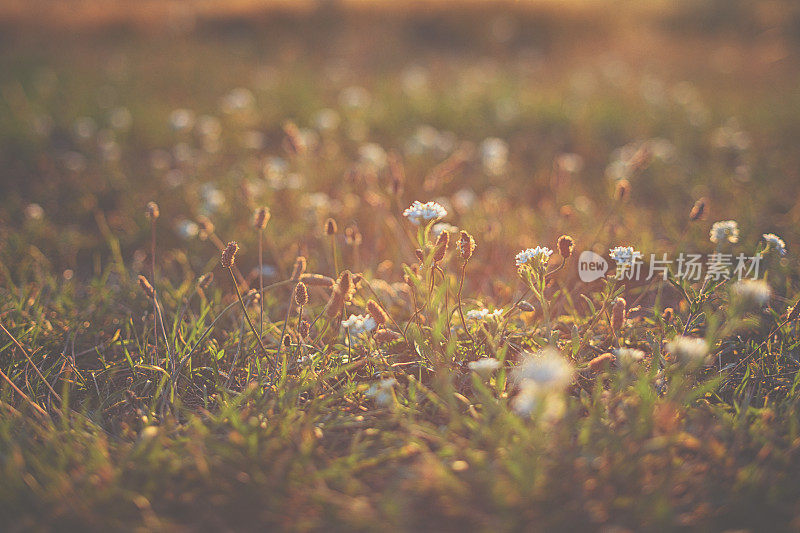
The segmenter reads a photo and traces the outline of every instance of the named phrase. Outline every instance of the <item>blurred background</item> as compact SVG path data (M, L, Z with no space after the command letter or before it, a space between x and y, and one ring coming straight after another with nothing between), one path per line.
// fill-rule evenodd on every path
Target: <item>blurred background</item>
M792 246L799 217L800 140L800 3L788 0L740 0L296 1L4 0L0 5L0 218L5 256L19 254L77 274L97 272L108 257L141 264L149 232L143 208L150 199L161 203L164 232L159 243L176 251L164 267L178 276L201 270L217 253L204 242L200 216L212 220L221 239L244 238L245 254L252 250L245 213L259 204L272 207L276 245L271 260L279 266L319 245L318 229L328 216L359 228L364 240L363 265L406 259L385 237L393 232L377 222L388 211L395 215L413 200L436 199L451 208L450 222L482 235L484 260L506 263L518 249L571 232L588 248L614 241L638 242L643 251L667 251L691 238L707 244L707 228L686 229L685 216L697 197L708 197L710 219L737 218L745 239L755 243L763 232L778 231ZM614 219L609 234L596 238L596 227L609 208L616 183L632 179L631 205ZM651 165L634 179L627 174L631 156L644 145L653 156ZM401 161L406 183L396 199L390 191L391 161ZM301 156L287 139L305 146Z

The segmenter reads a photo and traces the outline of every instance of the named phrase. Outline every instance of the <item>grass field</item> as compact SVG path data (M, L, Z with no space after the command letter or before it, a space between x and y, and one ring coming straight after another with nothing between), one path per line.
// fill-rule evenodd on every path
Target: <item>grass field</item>
M273 11L175 11L154 17L165 24L142 29L142 13L119 6L104 13L86 1L64 21L9 3L0 15L0 438L0 518L3 530L575 531L790 531L800 529L800 341L798 331L800 284L800 15L791 2L738 2L650 4L580 2L563 9L546 2L378 9L330 4ZM676 260L666 277L645 278L653 258L729 253L733 264L722 276L687 279ZM604 277L586 282L579 255L592 250L610 266ZM759 259L758 281L740 282L733 269L737 256ZM620 256L618 245L643 254L642 276Z

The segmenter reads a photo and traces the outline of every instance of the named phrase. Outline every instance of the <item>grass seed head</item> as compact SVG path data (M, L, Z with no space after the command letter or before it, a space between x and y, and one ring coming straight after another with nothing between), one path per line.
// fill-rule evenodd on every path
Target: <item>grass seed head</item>
M373 338L379 343L383 344L395 341L401 338L400 334L391 330L384 328L380 328L373 333Z
M599 372L608 369L612 363L617 359L613 354L606 352L592 359L589 363L589 368L594 372Z
M662 316L662 320L666 323L668 324L672 322L673 317L674 313L673 309L670 307L668 307L663 311Z
M373 300L369 300L367 303L367 310L369 314L373 319L379 326L387 324L388 317L382 308Z
M474 252L476 245L474 239L467 231L461 230L457 247L458 246L459 253L461 257L465 262L469 260L472 256Z
M357 226L351 225L346 228L345 233L345 241L348 245L355 246L359 245L363 242L363 238Z
M557 246L559 253L564 259L568 259L572 255L574 246L574 240L571 236L565 235L558 237Z
M295 301L298 306L304 306L308 304L309 298L308 291L306 285L301 281L296 285L294 293Z
M153 299L155 296L155 289L147 279L144 275L138 275L138 282L140 287L144 293L149 299Z
M223 251L221 255L221 264L223 268L231 268L235 261L235 256L238 251L239 247L237 241L230 241L226 247Z
M152 201L147 204L146 212L148 217L153 221L159 218L160 214L159 206L154 202Z
M621 297L618 297L613 305L612 310L612 320L611 324L614 331L619 331L622 327L624 323L626 317L627 311L627 303L625 299Z
M439 235L435 246L435 250L433 258L434 263L438 263L443 260L447 251L448 246L449 242L449 232L443 230Z
M265 207L261 207L256 210L254 217L254 222L253 224L255 229L260 230L265 229L268 222L270 220L271 214L269 209Z
M198 278L198 282L197 283L199 288L204 290L207 289L213 280L214 277L213 272L209 272L204 274Z
M702 218L705 212L706 208L707 200L704 198L699 198L694 204L690 211L689 218L690 221L696 221Z
M325 234L329 236L335 235L338 231L338 228L336 222L333 218L327 218L325 225Z
M306 320L304 320L299 324L298 329L298 333L301 338L305 338L309 335L310 329L310 323Z

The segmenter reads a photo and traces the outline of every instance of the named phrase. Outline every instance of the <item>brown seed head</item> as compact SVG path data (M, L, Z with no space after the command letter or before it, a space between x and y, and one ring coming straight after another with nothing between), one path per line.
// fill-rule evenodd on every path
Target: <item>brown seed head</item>
M214 277L213 272L209 272L204 274L198 278L198 287L203 290L207 289L213 280Z
M529 302L525 300L521 300L517 305L517 306L521 311L526 312L535 312L535 307Z
M449 232L443 230L439 235L435 246L435 250L433 258L434 263L438 263L442 261L446 254L449 242Z
M474 239L471 234L466 231L462 230L460 233L458 244L457 244L460 256L465 262L469 260L472 256L474 252L476 245Z
M622 179L617 182L615 189L615 199L618 201L622 201L626 200L629 195L631 187L630 183L627 179Z
M370 316L371 316L378 326L387 324L388 317L384 311L379 304L373 300L369 300L367 303L367 310Z
M235 261L235 256L239 248L238 243L234 241L230 241L225 248L222 253L221 258L221 264L223 268L231 268Z
M395 332L385 328L377 329L373 335L373 337L377 342L382 344L392 342L399 339L400 335Z
M560 254L564 259L568 259L572 255L574 246L574 240L571 236L563 235L558 238L557 245Z
M361 234L357 226L353 225L347 227L345 231L345 240L347 244L353 246L360 245L363 239Z
M329 236L335 235L338 231L337 224L333 218L327 218L325 225L325 234Z
M155 202L151 201L147 205L146 211L147 215L150 219L155 220L159 218L160 214L159 206Z
M140 287L144 293L148 298L153 299L155 295L155 289L150 283L145 276L139 274L138 281Z
M627 311L627 303L625 299L621 297L618 297L613 305L612 310L612 319L611 323L613 331L619 331L622 327L624 323L626 317Z
M294 293L295 301L298 306L303 306L307 305L309 300L308 291L306 285L301 281L296 285Z
M608 369L608 367L617 359L613 354L606 352L592 359L589 363L589 368L594 372L599 372Z
M260 207L255 211L253 224L255 229L260 230L264 230L271 216L270 210L265 207Z
M299 280L306 270L307 264L305 256L298 256L294 264L293 271L291 276L291 280L295 281Z
M343 298L345 302L349 301L355 291L355 286L352 279L352 275L349 270L345 270L341 272L336 284L335 290L337 290L341 293Z
M690 212L689 217L689 221L696 221L702 218L705 212L706 205L707 201L705 198L699 198L694 204Z
M310 325L308 321L304 320L299 324L298 328L298 332L301 338L306 338L308 335L310 331Z
M288 348L289 347L291 346L292 340L290 335L289 334L285 334L283 338L283 346Z
M662 320L666 323L671 323L673 318L674 310L670 307L668 307L663 311L662 316Z

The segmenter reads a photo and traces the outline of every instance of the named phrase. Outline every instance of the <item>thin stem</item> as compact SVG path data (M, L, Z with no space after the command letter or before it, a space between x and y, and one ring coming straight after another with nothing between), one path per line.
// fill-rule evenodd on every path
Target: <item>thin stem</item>
M150 361L154 363L157 356L158 344L158 324L156 320L157 310L157 304L155 299L157 282L156 275L156 260L155 256L156 244L156 221L155 217L151 217L151 261L152 283L154 294L153 302L154 324L154 346L153 359Z
M254 336L256 336L259 345L265 358L269 359L266 349L261 338L258 334L250 318L243 300L234 274L232 269L228 268L232 280L236 291L237 297L239 301L245 317L252 332Z
M463 312L462 293L465 276L467 261L464 261L461 269L461 273L459 281L459 285L457 295L457 306L463 328L473 343L475 342L467 326Z

